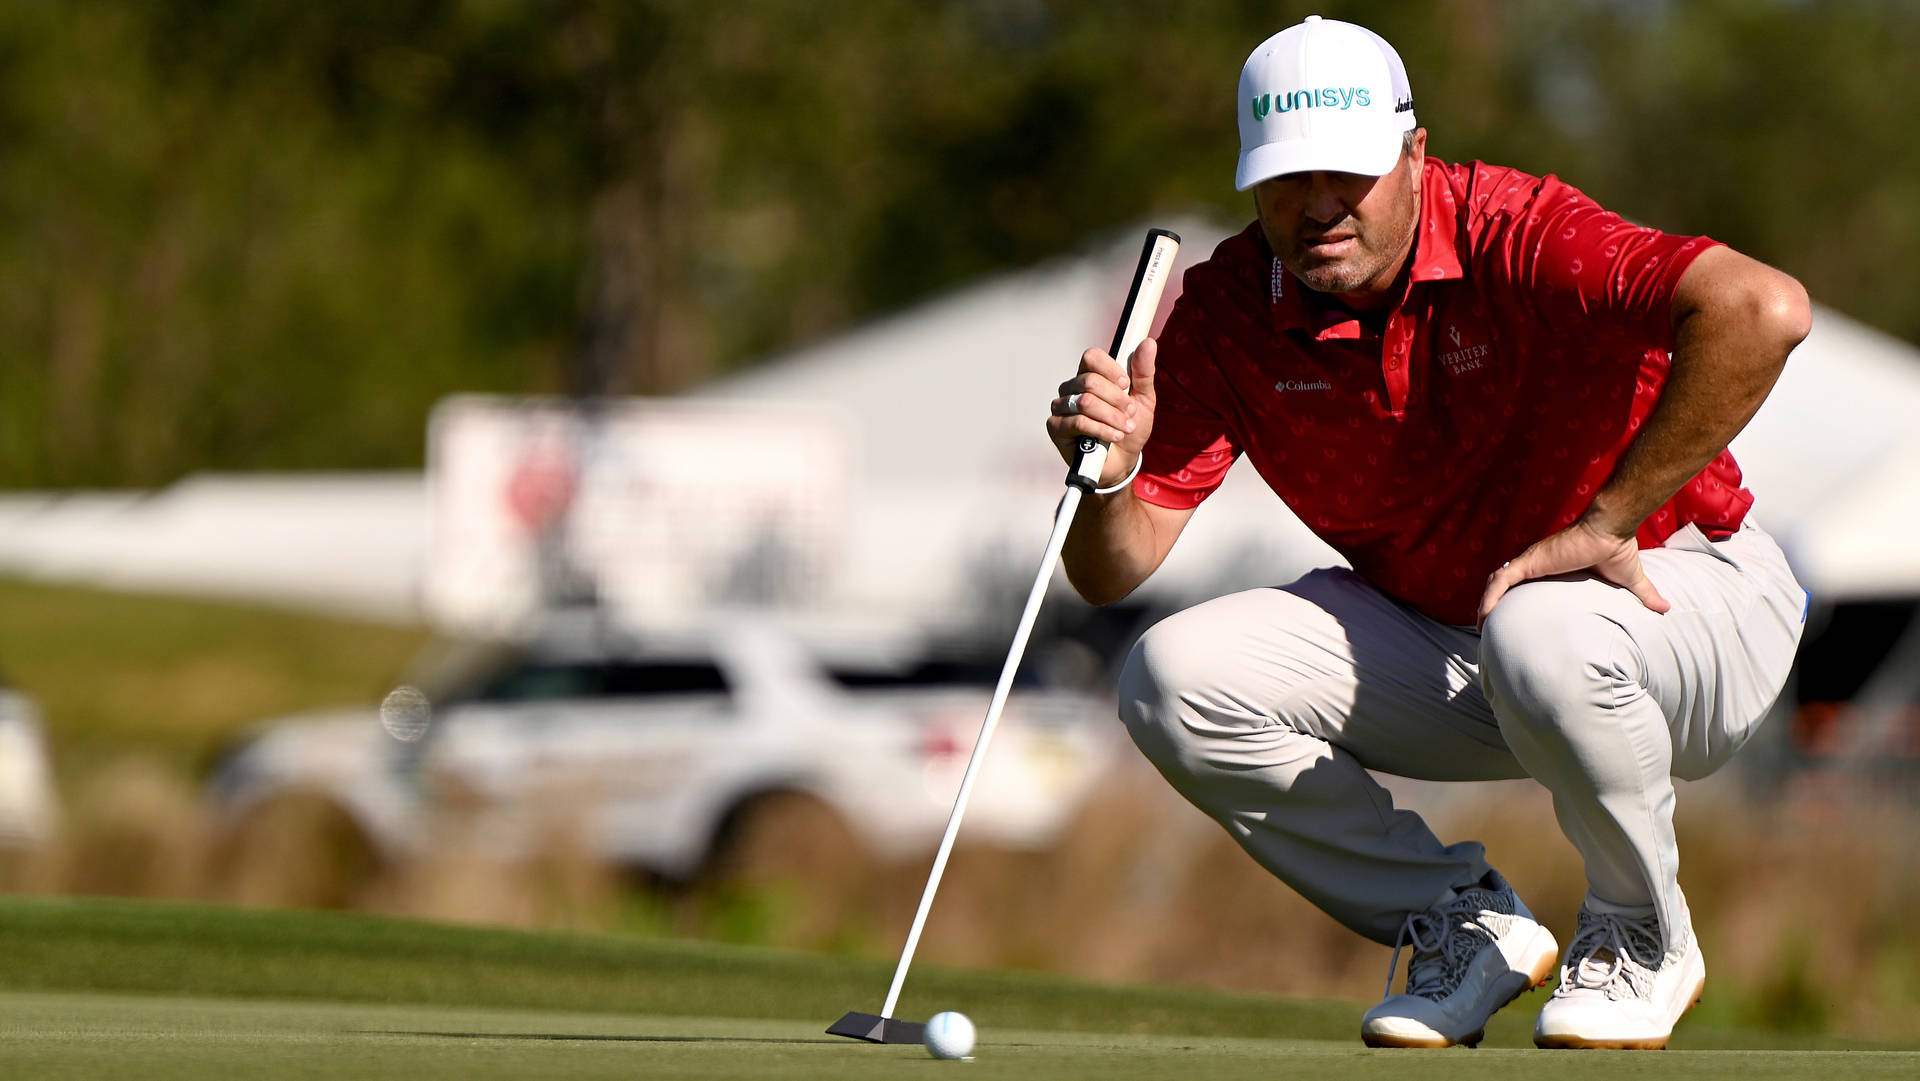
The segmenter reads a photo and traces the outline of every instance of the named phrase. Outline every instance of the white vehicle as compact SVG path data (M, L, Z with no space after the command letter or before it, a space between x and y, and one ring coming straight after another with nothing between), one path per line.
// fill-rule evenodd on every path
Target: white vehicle
M264 723L217 765L210 785L216 808L231 826L284 798L325 799L355 824L378 851L402 856L431 843L433 818L455 804L467 817L467 833L504 858L527 853L557 816L572 815L596 853L610 862L684 881L707 869L754 824L781 817L829 846L854 844L864 858L889 859L931 852L946 822L991 692L990 684L930 682L907 667L829 665L786 633L749 622L663 637L609 636L581 626L515 646L471 646L455 650L420 680L432 707L423 729L384 725L376 708L309 714ZM1111 703L1080 692L1016 690L978 778L962 839L1019 848L1043 847L1057 835L1114 755L1118 731Z

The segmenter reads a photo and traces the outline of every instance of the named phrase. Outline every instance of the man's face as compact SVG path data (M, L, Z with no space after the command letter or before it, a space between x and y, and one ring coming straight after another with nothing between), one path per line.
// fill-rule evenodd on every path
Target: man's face
M1269 245L1285 267L1302 282L1315 291L1348 295L1343 298L1360 306L1383 299L1409 253L1418 221L1420 202L1419 180L1424 158L1425 130L1416 129L1412 145L1388 174L1379 177L1326 171L1287 174L1262 181L1254 189L1258 216Z

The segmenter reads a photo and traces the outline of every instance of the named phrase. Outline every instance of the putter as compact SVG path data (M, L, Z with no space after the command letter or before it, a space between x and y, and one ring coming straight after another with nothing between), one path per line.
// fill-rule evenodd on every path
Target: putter
M1078 438L1075 459L1065 482L1067 488L1057 508L1052 531L987 712L972 751L881 1013L848 1012L825 1031L830 1034L884 1044L921 1044L926 1025L892 1017L914 953L954 843L979 768L996 727L1054 569L1081 499L1096 488L1110 446L1091 436ZM1157 228L1149 229L1109 353L1124 366L1149 331L1181 240L1174 232Z

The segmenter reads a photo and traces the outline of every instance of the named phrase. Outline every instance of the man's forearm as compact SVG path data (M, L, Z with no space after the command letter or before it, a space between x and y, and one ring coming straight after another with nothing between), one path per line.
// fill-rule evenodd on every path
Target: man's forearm
M1677 309L1672 367L1661 397L1583 518L1611 536L1629 536L1685 483L1704 469L1751 419L1775 383L1792 348L1807 335L1810 309L1804 292L1794 279L1722 248L1736 262L1695 285L1683 309Z
M1112 495L1088 495L1081 503L1062 551L1062 561L1069 581L1083 598L1093 604L1108 604L1126 597L1159 567L1171 545L1173 537L1164 535L1158 517L1172 516L1182 522L1186 513L1154 508L1135 497L1130 487Z

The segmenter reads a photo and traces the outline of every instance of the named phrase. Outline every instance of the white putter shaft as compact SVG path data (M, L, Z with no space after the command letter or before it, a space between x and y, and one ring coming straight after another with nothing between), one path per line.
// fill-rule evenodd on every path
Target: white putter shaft
M1038 574L1028 596L1010 650L973 749L880 1017L891 1019L908 970L949 857L979 769L998 722L1078 506L1086 493L1097 486L1109 445L1090 437L1081 437ZM1125 366L1135 348L1147 337L1180 243L1177 235L1167 230L1154 229L1149 232L1109 354Z

